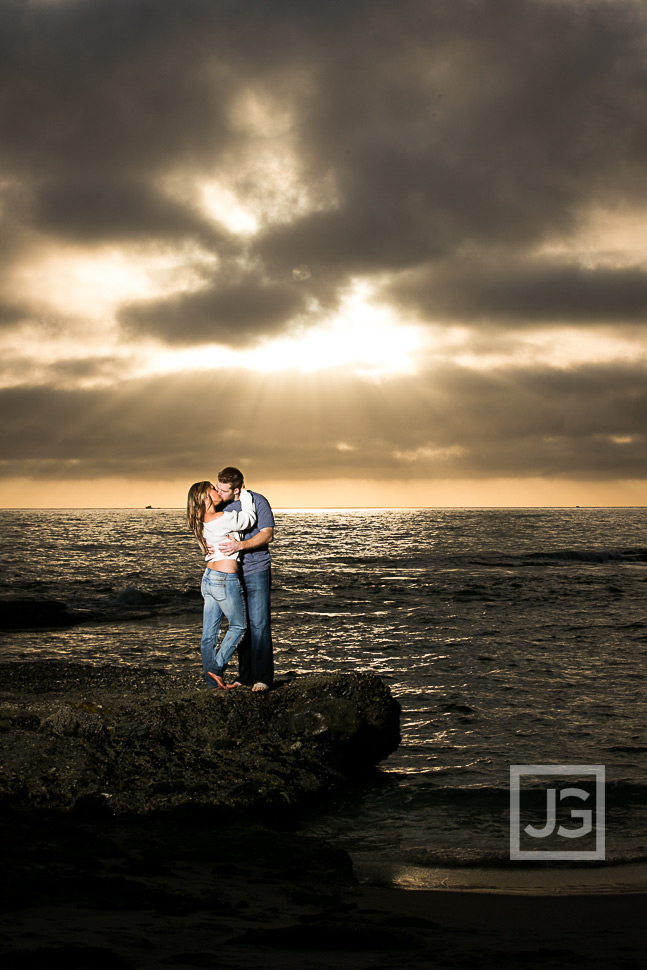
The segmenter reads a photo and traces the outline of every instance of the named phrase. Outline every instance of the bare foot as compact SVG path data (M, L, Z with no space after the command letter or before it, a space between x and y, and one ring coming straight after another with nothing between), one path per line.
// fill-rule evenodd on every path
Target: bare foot
M252 686L252 691L257 692L263 692L269 690L268 685L262 682L257 682Z
M208 676L212 678L215 681L219 688L223 689L227 689L223 679L219 676L209 671L208 672Z
M237 681L236 681L231 684L227 685L227 689L231 689L242 686L241 682Z

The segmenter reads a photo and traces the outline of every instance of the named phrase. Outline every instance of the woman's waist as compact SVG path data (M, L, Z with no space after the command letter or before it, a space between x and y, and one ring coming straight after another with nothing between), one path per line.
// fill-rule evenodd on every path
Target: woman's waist
M238 575L238 561L235 559L222 559L224 560L209 561L206 566L207 570L232 575Z

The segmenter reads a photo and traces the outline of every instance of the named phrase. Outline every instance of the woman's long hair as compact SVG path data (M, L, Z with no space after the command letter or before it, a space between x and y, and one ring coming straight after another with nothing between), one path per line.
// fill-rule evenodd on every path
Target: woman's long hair
M203 552L207 553L207 546L203 536L204 520L207 500L209 499L209 491L212 486L210 481L202 481L192 485L188 492L187 505L187 524L195 536Z

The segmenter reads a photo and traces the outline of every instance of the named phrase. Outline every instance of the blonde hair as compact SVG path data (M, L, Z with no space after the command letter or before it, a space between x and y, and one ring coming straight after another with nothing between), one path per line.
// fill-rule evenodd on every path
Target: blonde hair
M193 484L189 490L187 500L187 524L197 540L204 554L208 552L203 533L206 504L212 484L210 481L204 481Z

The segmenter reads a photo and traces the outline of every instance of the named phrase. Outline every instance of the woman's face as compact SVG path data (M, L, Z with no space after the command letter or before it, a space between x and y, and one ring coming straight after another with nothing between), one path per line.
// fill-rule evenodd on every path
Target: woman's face
M222 500L215 486L212 483L207 491L208 497L206 503L207 510L211 508L217 508L221 503L222 505Z

